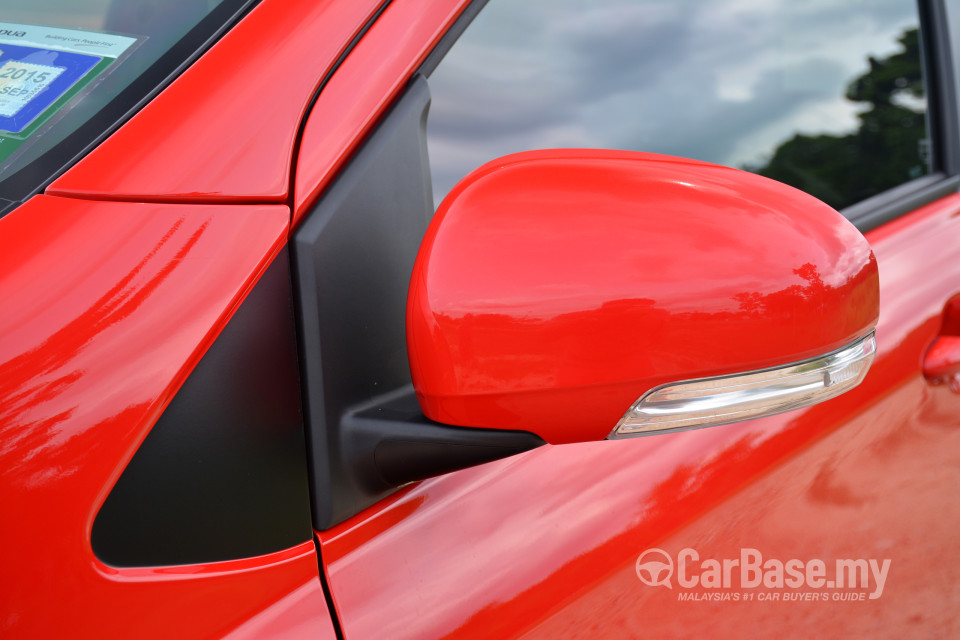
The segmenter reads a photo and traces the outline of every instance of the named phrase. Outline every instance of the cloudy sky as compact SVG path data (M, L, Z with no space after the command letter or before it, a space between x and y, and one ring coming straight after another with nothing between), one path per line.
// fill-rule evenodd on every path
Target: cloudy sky
M856 129L858 105L843 99L847 83L868 69L867 54L880 58L900 49L896 38L917 24L916 3L909 0L526 0L491 0L430 78L433 101L427 130L437 201L466 173L493 158L522 150L557 147L587 147L633 149L689 157L733 166L756 165L768 159L776 147L798 132L843 134Z

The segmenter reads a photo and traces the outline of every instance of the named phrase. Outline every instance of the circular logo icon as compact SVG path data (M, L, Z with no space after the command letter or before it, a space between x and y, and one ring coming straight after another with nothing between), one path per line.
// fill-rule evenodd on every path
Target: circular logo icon
M666 586L672 589L671 579L674 571L673 559L668 553L658 548L652 548L643 552L638 558L636 564L636 573L641 582L650 586Z

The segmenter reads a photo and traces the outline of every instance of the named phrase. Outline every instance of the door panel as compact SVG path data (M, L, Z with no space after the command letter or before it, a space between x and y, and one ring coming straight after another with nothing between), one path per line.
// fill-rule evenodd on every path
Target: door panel
M941 329L944 304L960 291L960 195L951 195L868 234L881 268L881 304L877 361L861 386L845 395L809 409L723 427L623 441L544 447L512 458L430 480L408 488L320 536L333 597L347 637L603 637L779 634L800 637L858 634L945 637L960 633L960 568L955 533L960 526L960 508L954 498L960 479L960 398L947 384L932 384L922 376L923 356ZM684 548L695 549L701 560L740 558L741 549L756 549L765 560L821 560L831 568L838 559L890 560L881 592L875 579L851 588L741 586L735 574L729 588L683 587L674 578L671 589L642 583L635 566L641 553L659 547L673 558Z

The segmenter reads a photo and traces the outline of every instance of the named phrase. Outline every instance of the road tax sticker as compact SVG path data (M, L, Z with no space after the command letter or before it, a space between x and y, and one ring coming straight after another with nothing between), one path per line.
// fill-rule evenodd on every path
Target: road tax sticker
M137 38L128 36L0 22L0 137L25 140L73 99L79 92L113 63L136 42Z
M58 67L12 61L8 61L0 67L0 116L10 118L15 116L32 100L47 89L66 69L62 67Z
M69 90L103 59L98 56L7 44L1 46L0 63L0 130L16 133L22 131L48 107Z

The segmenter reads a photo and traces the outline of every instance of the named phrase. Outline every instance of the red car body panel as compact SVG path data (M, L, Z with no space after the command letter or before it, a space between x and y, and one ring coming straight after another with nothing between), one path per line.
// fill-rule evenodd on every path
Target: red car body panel
M238 25L130 121L46 189L48 194L103 199L172 202L283 202L289 194L291 163L300 124L318 85L354 37L376 11L383 0L356 0L349 2L306 0L266 0L253 9Z
M0 508L0 637L335 637L312 542L262 557L197 565L135 569L106 567L90 550L90 530L97 511L131 456L192 370L300 221L468 2L393 0L336 72L309 114L299 148L297 136L316 87L383 2L379 1L264 0L213 48L117 132L35 198L0 220ZM877 360L861 387L823 405L762 420L636 440L552 446L410 486L333 529L318 534L333 601L346 638L507 637L584 637L763 635L783 632L784 610L766 603L680 603L675 590L652 588L638 582L633 563L645 548L697 546L703 555L730 557L741 547L754 547L771 557L888 557L894 560L886 598L874 602L789 604L791 630L806 636L878 632L894 635L957 636L960 566L955 539L960 517L953 495L960 484L959 396L949 385L923 378L923 359L939 334L951 336L943 306L958 293L960 195L951 195L869 233L882 278Z
M146 569L116 569L99 562L91 550L90 531L96 512L128 460L184 380L286 240L290 211L283 205L218 206L117 203L38 196L0 221L0 296L5 311L0 315L0 468L0 512L17 515L0 528L2 603L0 607L0 635L7 637L167 637L183 635L222 635L273 609L297 611L303 625L321 636L332 632L317 573L316 549L309 543L265 557L203 565ZM311 601L311 615L304 616L305 600Z
M396 97L437 42L469 2L465 0L394 0L365 35L359 46L350 54L321 93L307 120L297 160L293 212L293 228L299 225L309 208Z
M930 256L940 265L960 264L960 195L951 195L868 234L880 266L882 308L877 332L878 358L860 387L818 406L764 419L702 430L622 441L549 446L481 467L428 480L320 535L333 598L347 638L626 637L701 637L791 635L833 637L879 633L892 636L950 637L960 632L955 614L960 605L960 556L955 540L960 511L955 501L945 502L960 483L960 430L957 426L960 396L945 385L930 386L921 375L922 357L941 329L944 304L960 290L954 270L931 268ZM672 553L695 546L703 558L736 558L741 548L756 548L769 558L891 558L890 575L883 598L861 602L690 602L678 600L676 589L650 587L638 581L634 564L644 549L657 547Z

